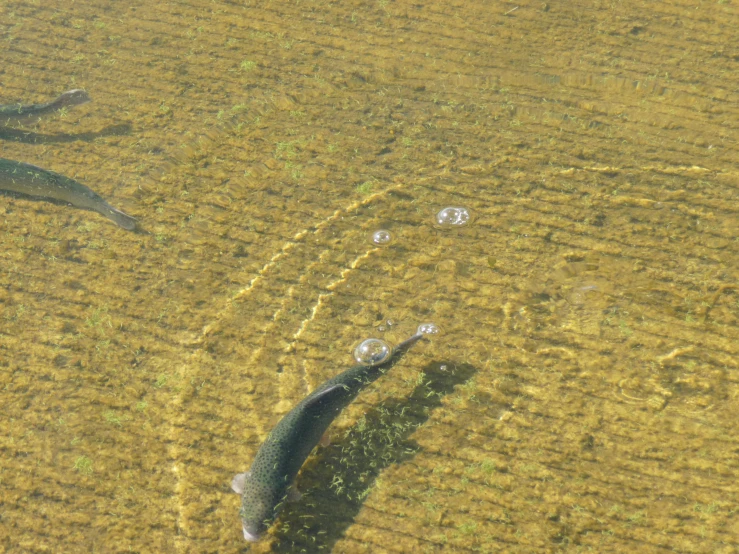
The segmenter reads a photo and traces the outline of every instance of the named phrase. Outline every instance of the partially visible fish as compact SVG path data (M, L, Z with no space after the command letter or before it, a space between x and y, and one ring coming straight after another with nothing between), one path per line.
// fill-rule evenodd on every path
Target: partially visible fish
M62 93L59 97L49 103L22 105L24 104L6 105L0 105L0 125L6 126L20 123L21 124L36 123L41 117L55 113L67 108L90 102L91 98L86 91L79 89L75 89Z
M358 394L362 389L388 371L399 359L402 354L424 335L420 331L398 345L386 361L375 366L357 365L324 382L281 419L272 431L258 451L249 471L236 475L232 481L232 489L242 495L241 515L244 538L251 542L256 541L270 526L281 510L286 499L291 495L299 495L293 485L296 476L309 454L319 442L330 424L339 414Z
M0 158L0 188L9 191L42 198L49 198L67 202L77 207L93 210L110 219L125 229L132 230L136 228L136 219L115 208L106 202L103 198L86 186L74 180L57 173L29 164Z

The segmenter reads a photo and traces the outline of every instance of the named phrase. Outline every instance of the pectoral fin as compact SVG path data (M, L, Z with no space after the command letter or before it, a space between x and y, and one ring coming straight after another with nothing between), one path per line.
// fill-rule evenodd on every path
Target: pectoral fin
M299 501L302 497L302 493L298 489L294 482L288 490L287 497L287 502L295 502Z
M238 494L243 494L246 479L247 479L251 473L247 472L236 474L232 480L231 485L232 490Z

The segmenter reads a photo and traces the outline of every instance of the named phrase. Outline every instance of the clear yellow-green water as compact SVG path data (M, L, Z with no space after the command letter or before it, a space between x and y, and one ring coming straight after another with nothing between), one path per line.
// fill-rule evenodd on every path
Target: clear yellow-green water
M739 539L737 479L739 368L737 51L732 42L739 22L737 3L449 2L197 2L7 2L0 6L0 103L44 102L71 88L85 88L94 101L32 128L0 129L0 156L41 166L77 179L141 221L142 233L126 232L97 214L21 198L0 197L0 550L8 552L733 552ZM245 469L274 422L316 385L352 364L351 347L367 335L402 341L423 321L437 322L445 333L415 347L402 363L362 395L332 427L333 444L310 458L298 482L305 496L286 510L266 540L250 547L243 541L230 477ZM473 224L452 230L433 227L434 213L449 205L472 209ZM368 237L382 227L395 236L390 246L374 247Z

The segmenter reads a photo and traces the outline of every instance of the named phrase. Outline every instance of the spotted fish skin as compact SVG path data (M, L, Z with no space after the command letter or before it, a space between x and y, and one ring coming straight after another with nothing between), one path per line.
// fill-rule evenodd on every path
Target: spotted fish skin
M57 173L26 163L0 158L0 189L41 198L49 198L66 202L78 207L93 210L110 219L124 229L131 230L136 229L136 219L115 208L106 202L103 198L86 186L74 180Z
M339 414L358 394L362 389L388 371L399 360L403 353L420 339L424 334L417 333L397 346L388 360L376 366L355 366L321 384L286 415L274 428L258 451L248 472L235 476L232 482L232 489L243 496L240 512L245 540L256 541L267 530L279 513L289 493L298 472L314 447L318 444L328 427Z
M86 91L79 89L74 89L63 93L53 101L47 103L22 105L24 104L6 105L0 105L0 125L6 126L20 123L21 124L35 123L41 118L47 115L53 114L66 108L75 106L92 101L89 95Z

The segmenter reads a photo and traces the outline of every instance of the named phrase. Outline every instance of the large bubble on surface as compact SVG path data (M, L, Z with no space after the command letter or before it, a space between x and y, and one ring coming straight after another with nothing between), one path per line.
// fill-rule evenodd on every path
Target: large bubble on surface
M354 350L353 354L356 361L363 365L372 366L380 364L388 360L392 354L392 347L386 342L380 339L370 338L361 342Z
M416 333L425 335L438 334L441 332L439 327L433 323L429 322L427 323L423 323L418 326Z
M374 232L372 236L372 242L377 245L385 245L391 242L392 238L391 232L385 229L381 229Z
M447 207L437 212L435 220L437 225L441 227L453 227L466 225L471 221L471 213L467 208L461 207Z

